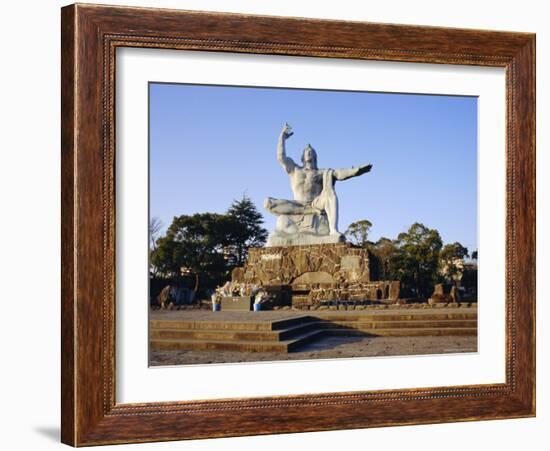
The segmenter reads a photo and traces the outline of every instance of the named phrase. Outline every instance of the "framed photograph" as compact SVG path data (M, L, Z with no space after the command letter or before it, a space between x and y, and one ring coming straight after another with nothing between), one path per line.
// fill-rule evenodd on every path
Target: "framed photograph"
M77 4L62 8L62 442L80 446L535 416L535 38L534 34Z

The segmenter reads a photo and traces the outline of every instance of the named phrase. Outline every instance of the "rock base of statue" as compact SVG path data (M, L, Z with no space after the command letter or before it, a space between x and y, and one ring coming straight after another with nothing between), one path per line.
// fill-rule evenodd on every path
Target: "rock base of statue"
M399 281L371 281L371 273L369 253L367 249L355 247L348 243L333 243L292 246L277 246L249 249L248 259L246 265L233 271L232 278L234 282L248 283L263 287L277 298L275 305L290 305L298 307L313 306L329 301L373 301L396 302L399 297L400 285Z

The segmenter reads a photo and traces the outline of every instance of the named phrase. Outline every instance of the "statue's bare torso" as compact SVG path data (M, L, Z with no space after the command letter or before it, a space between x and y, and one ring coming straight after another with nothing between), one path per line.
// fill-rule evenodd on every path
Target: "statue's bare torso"
M291 188L293 193L294 200L299 202L310 203L321 194L323 187L323 169L308 169L300 167L295 167L293 171L289 174Z

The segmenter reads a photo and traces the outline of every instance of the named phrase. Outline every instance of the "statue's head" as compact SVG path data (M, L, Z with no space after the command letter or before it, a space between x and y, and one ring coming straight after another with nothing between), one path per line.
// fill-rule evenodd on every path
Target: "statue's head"
M317 154L314 148L309 144L304 148L302 156L302 163L304 167L308 167L313 169L317 169Z

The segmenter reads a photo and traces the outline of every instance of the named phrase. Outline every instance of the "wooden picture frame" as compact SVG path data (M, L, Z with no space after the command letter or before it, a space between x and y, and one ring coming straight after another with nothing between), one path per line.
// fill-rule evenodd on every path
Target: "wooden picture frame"
M156 441L462 421L526 417L535 416L535 34L321 20L75 4L62 8L62 345L62 442L75 446ZM115 134L115 50L119 47L137 47L374 60L504 67L506 73L506 382L501 384L440 387L290 396L133 404L117 404L115 397Z

